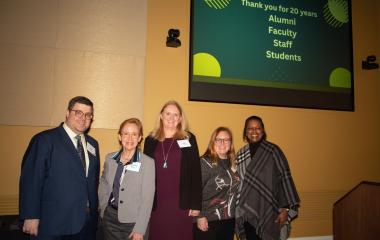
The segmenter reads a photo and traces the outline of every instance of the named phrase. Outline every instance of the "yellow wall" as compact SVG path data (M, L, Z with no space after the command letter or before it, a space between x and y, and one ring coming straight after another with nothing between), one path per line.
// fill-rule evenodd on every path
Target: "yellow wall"
M302 200L299 217L294 222L292 236L332 235L332 204L350 189L363 180L380 182L380 149L379 145L380 127L380 70L361 70L361 61L370 54L380 57L379 45L380 39L380 2L370 0L353 0L353 40L354 48L355 112L350 112L304 109L198 102L187 101L188 86L190 1L166 0L157 1L148 0L147 54L144 105L144 125L146 133L152 128L161 105L169 99L175 99L182 104L188 117L191 130L196 134L201 152L205 149L211 131L218 126L223 125L230 127L235 135L235 144L238 149L243 145L241 137L242 125L246 117L253 114L262 116L266 125L269 140L280 145L288 158L292 173ZM22 156L31 136L45 128L26 126L0 126L0 214L15 214L18 206L13 203L17 200L19 171ZM117 148L116 130L92 129L91 134L99 140L101 147L101 156ZM165 47L166 31L171 28L180 28L182 45L178 49Z

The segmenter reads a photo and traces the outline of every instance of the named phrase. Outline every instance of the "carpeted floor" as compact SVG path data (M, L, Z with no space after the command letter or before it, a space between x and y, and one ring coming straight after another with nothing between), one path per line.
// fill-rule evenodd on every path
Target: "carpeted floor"
M0 216L0 240L27 240L29 239L29 235L24 234L21 230L19 224L18 216L16 215L12 215L10 216ZM97 233L97 240L102 240L103 238L103 234L102 229L99 225Z
M27 235L23 234L19 226L18 216L16 215L12 215L10 216L0 216L0 239L3 240L25 240L29 239Z

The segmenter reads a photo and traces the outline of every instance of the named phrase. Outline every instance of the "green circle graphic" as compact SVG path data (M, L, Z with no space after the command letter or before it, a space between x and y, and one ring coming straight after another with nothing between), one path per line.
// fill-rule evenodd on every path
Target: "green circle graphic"
M347 88L351 88L351 73L347 69L340 67L336 68L331 72L329 79L329 83L331 87Z
M333 27L341 27L343 24L348 23L349 19L348 7L348 3L347 0L328 0L328 1L324 7L323 12L324 17L326 22Z
M216 77L220 77L221 75L221 69L220 65L218 61L215 57L210 54L206 53L198 53L193 55L193 75L205 76Z

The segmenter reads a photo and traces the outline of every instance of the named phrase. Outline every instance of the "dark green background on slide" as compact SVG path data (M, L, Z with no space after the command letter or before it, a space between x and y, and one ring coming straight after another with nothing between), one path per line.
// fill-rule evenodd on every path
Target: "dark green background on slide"
M323 8L328 0L278 0L250 1L276 6L280 5L289 8L294 8L317 13L317 18L296 15L279 11L266 11L262 9L243 6L241 0L232 0L228 6L222 9L215 9L208 7L204 0L193 0L192 55L201 52L209 53L219 61L222 70L221 83L223 79L236 80L267 81L275 87L279 84L297 85L301 89L303 84L306 89L315 88L320 90L335 91L329 87L329 77L332 70L341 66L351 72L351 22L344 24L339 28L331 27L325 20L323 16ZM267 50L279 53L295 54L302 57L302 62L269 59L265 56ZM296 38L270 34L268 32L269 26L279 29L289 29L297 32ZM291 25L269 22L268 19L271 14L281 18L296 19L296 25ZM273 39L284 41L290 40L294 42L292 48L281 48L273 46ZM208 81L205 77L193 76L193 80L202 79Z

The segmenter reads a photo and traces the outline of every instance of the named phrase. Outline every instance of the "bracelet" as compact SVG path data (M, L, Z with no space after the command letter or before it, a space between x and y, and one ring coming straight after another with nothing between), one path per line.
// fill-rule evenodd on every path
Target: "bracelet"
M291 210L288 208L281 208L281 210L285 210L287 213Z

